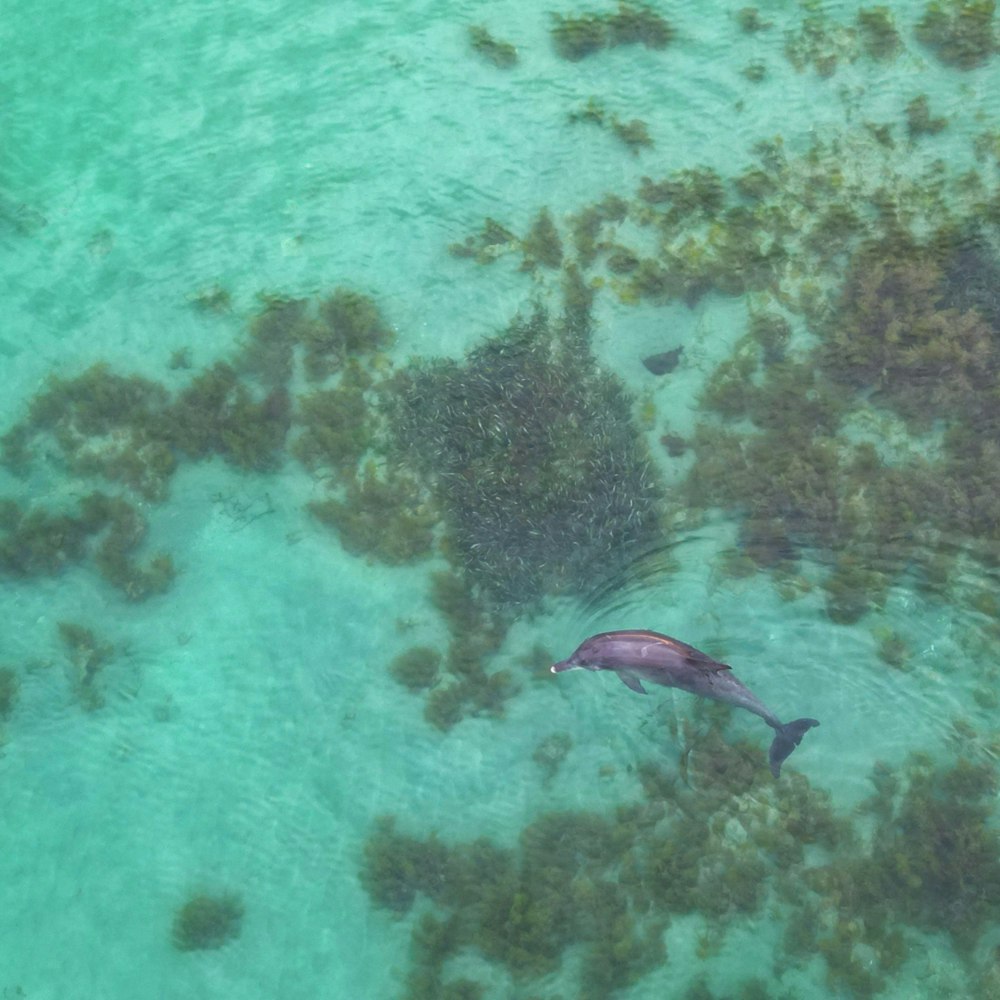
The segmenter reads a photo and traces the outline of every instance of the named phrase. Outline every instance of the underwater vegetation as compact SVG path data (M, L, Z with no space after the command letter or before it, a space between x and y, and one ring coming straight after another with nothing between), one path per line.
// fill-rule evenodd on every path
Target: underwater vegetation
M801 899L801 919L789 923L784 944L790 958L823 954L830 983L860 996L876 995L912 953L915 932L948 933L960 954L967 957L983 932L997 920L997 886L1000 875L1000 840L992 821L998 779L994 764L960 759L949 764L935 764L923 755L912 755L898 771L877 763L872 775L875 793L863 810L875 823L863 850L850 852L831 863L810 868L803 877L811 893Z
M639 119L624 120L615 115L609 114L601 103L591 98L583 108L570 114L567 119L572 123L589 123L608 129L632 152L637 154L641 149L652 147L653 143L647 124Z
M622 270L631 271L638 265L638 256L624 248L616 247L611 241L602 239L602 232L621 222L628 216L628 203L616 195L608 195L599 202L586 207L574 215L571 221L571 235L579 266L588 269L594 262L600 252L608 251L622 259ZM625 264L625 258L632 262Z
M81 501L81 508L90 527L104 534L92 553L95 567L105 580L120 589L129 600L139 601L164 592L171 586L177 573L170 553L162 552L153 554L144 566L136 561L135 552L141 545L147 532L147 523L136 507L121 497L109 497L98 492Z
M435 649L423 646L413 647L396 657L389 665L389 672L392 677L405 687L412 691L419 691L432 686L438 678L441 656Z
M65 514L56 514L39 507L27 510L11 498L4 498L0 503L0 567L4 573L17 578L28 578L38 575L54 575L67 566L82 560L86 553L90 526L84 519Z
M98 491L79 499L77 513L52 513L39 506L26 510L9 498L0 501L0 571L16 578L29 578L40 575L54 575L90 557L96 571L131 600L141 600L169 589L176 571L167 553L153 554L145 566L137 562L135 556L145 537L147 525L135 506L121 497L110 497Z
M446 844L434 836L425 841L398 832L391 817L378 822L366 846L362 882L377 904L403 915L421 894L441 906L443 919L427 913L414 926L411 961L418 975L410 975L406 998L429 997L425 984L440 977L445 961L467 949L505 967L517 983L528 983L558 969L570 944L585 943L582 997L600 998L633 981L664 958L664 948L654 929L647 933L630 913L627 893L608 877L626 848L625 827L587 813L555 813L542 816L522 832L518 850L502 849L484 838L467 844Z
M196 376L179 394L166 416L167 423L161 432L166 443L174 450L196 460L218 454L231 464L244 469L265 471L276 469L290 422L290 405L287 392L279 387L260 400L255 397L230 364L220 361Z
M980 291L976 284L965 288L967 277L978 283L977 263L987 273L998 266L996 257L973 259L973 251L962 246L963 240L945 233L939 241L922 245L905 239L864 245L852 256L835 315L819 328L824 340L819 359L824 371L834 380L877 393L880 402L896 411L915 427L926 427L930 420L951 418L978 419L997 385L1000 362L994 316L980 308Z
M20 680L18 674L13 668L6 666L0 666L0 721L9 717L16 703L20 687Z
M66 650L68 658L73 668L72 682L78 700L83 707L89 710L95 710L103 706L104 699L96 683L99 673L113 657L115 651L112 645L99 639L91 629L74 622L62 621L57 626L59 636Z
M537 214L523 239L519 239L514 232L492 218L486 218L479 233L467 237L463 242L451 244L448 249L452 256L473 259L480 264L491 264L504 255L519 252L522 258L521 270L532 272L541 267L548 269L559 269L563 262L564 252L563 243L549 210L543 206Z
M739 27L742 32L748 34L755 34L773 27L773 23L763 19L758 8L754 7L742 7L736 13L736 20Z
M941 62L962 70L973 69L988 60L998 50L993 24L995 8L994 0L931 0L924 8L924 12L916 27L916 38L933 52Z
M962 949L972 948L983 929L994 924L1000 914L1000 834L989 824L995 810L998 779L994 765L963 760L944 770L917 756L910 761L893 802L872 804L880 820L875 834L870 862L861 864L860 881L867 886L870 906L890 909L905 922L924 929L948 933Z
M305 334L305 330L313 320L309 301L276 294L260 295L261 308L249 321L236 364L237 370L258 380L269 389L285 387L293 375L296 348Z
M561 58L571 61L578 61L605 48L639 43L650 49L663 49L675 38L675 30L669 22L654 11L640 4L619 2L618 11L605 14L584 14L576 16L553 15L554 23L551 29L551 38L556 52Z
M171 931L171 941L176 949L182 951L210 950L220 948L240 935L244 909L243 903L238 895L231 893L214 895L202 894L192 896L175 913Z
M842 60L851 61L857 57L857 44L852 31L821 12L819 8L809 8L797 30L787 32L784 50L787 59L798 72L803 72L810 66L820 78L828 78L834 74Z
M895 57L902 48L902 41L896 28L890 8L883 6L859 9L856 20L865 53L872 59L887 61Z
M445 622L450 638L439 682L429 691L424 710L426 720L440 730L447 731L468 715L501 718L505 711L506 702L520 690L520 684L509 669L490 670L490 659L499 651L506 633L507 622L477 594L464 573L457 569L431 573L430 600Z
M882 64L893 61L905 47L891 8L883 5L859 8L852 23L843 23L816 5L805 5L802 23L786 33L785 55L796 70L802 72L811 67L821 79L831 77L842 63L853 63L863 57ZM993 2L977 3L951 2L927 4L915 30L917 40L932 50L944 62L967 70L985 60L992 51L990 37ZM754 31L760 16L752 7L740 12L738 19L743 27L744 18L751 27L742 30ZM973 40L972 36L978 30L981 36Z
M51 376L42 390L31 400L26 418L2 436L3 463L16 473L28 472L35 454L50 449L63 461L67 474L83 478L100 478L124 485L148 501L163 500L177 461L159 434L169 406L169 395L162 385L138 376L121 376L104 364L98 363L74 378Z
M610 126L613 133L633 154L637 153L642 149L653 147L653 141L649 132L648 125L642 119L632 119L625 121L614 116L610 120Z
M541 771L544 783L548 784L554 779L572 747L573 743L571 735L566 732L556 732L542 739L535 748L532 754L532 760L537 764Z
M180 456L198 459L217 453L233 464L246 469L272 469L289 425L287 393L279 389L257 399L229 363L218 362L196 376L171 400L165 387L139 376L123 376L111 371L106 364L96 364L75 378L50 377L47 386L32 400L27 417L3 436L3 461L12 471L25 473L37 453L56 454L68 474L86 480L98 478L125 486L146 501L161 502L165 497Z
M948 934L967 961L970 980L982 975L972 951L985 930L995 925L1000 905L1000 837L993 823L998 778L994 762L960 758L936 764L917 754L895 769L877 763L871 774L874 794L854 816L836 815L827 796L795 773L783 784L772 784L749 746L729 743L713 723L707 730L685 732L680 772L646 761L636 767L642 797L603 812L567 811L543 813L523 827L515 847L503 848L484 837L465 843L404 833L393 816L377 821L365 845L360 878L374 905L402 918L424 899L433 904L412 924L411 963L404 1000L434 996L449 960L470 952L503 967L522 990L565 966L567 955L583 950L576 996L600 1000L634 983L667 960L663 934L677 915L695 915L704 923L698 953L705 960L722 947L730 927L750 928L761 914L784 924L784 935L767 969L780 981L787 970L820 957L830 987L855 996L874 996L920 949L921 934Z
M548 209L541 209L527 234L521 242L521 251L524 257L523 268L530 271L537 265L556 270L561 266L563 258L563 249L560 237Z
M220 285L216 284L191 294L188 299L192 306L200 311L211 313L228 313L232 307L232 300L229 291Z
M510 43L498 40L482 25L468 27L469 40L472 48L476 53L496 67L502 69L508 69L518 62L517 48Z
M365 845L360 878L374 904L401 918L424 898L435 904L413 923L406 1000L434 996L449 959L470 952L503 967L523 991L563 966L568 955L582 951L576 996L601 1000L636 982L667 959L663 935L674 914L701 914L714 936L762 911L776 879L792 880L805 869L806 850L823 859L850 842L849 829L831 813L828 799L796 775L784 787L773 784L747 745L726 745L717 730L690 736L684 752L689 788L657 764L641 763L637 771L644 795L607 812L559 811L537 815L521 832L515 847L503 848L485 838L457 844L435 834L422 838L402 831L393 816L376 822ZM571 741L559 732L541 743L535 757L555 775Z
M293 404L288 385L297 355L308 380L319 383L345 368L349 371L337 401L343 400L349 387L359 391L365 386L362 364L391 344L395 336L372 297L346 288L338 288L317 303L274 296L264 298L264 309L250 320L246 342L232 361L219 360L194 375L174 396L160 383L138 376L122 376L100 362L74 378L52 377L31 402L27 416L2 437L3 461L12 471L25 473L38 451L56 452L69 474L85 479L100 478L123 485L146 500L158 502L166 498L169 482L181 457L198 460L217 455L240 469L271 472L283 461L285 441L293 420ZM304 408L307 422L315 428L325 414L316 414L323 396ZM312 450L322 450L322 443L311 442Z
M806 550L830 567L822 583L831 619L848 625L884 603L890 586L900 574L910 573L920 586L944 587L949 569L934 556L936 534L943 530L993 536L992 515L984 509L983 479L992 475L980 438L966 429L992 427L981 409L997 369L993 336L977 312L942 308L941 268L920 256L918 264L898 254L887 262L865 247L849 268L842 306L823 323L823 338L801 361L773 360L765 366L759 335L745 338L707 380L699 405L728 424L743 422L741 430L703 421L689 441L698 458L686 482L686 496L695 507L719 506L740 518L740 548L758 567L785 575ZM895 411L920 431L934 419L956 420L956 431L945 436L943 455L934 462L909 451L900 456L883 455L870 440L850 440L841 432L857 401L856 393Z
M752 60L741 69L741 75L751 83L761 83L768 77L768 70L766 64L759 60Z
M948 126L947 119L931 117L929 100L924 93L915 98L907 104L906 110L907 122L907 131L911 138L916 138L922 135L936 134Z
M426 492L414 476L390 467L381 474L370 461L359 475L347 474L343 499L330 498L309 503L308 507L318 520L335 528L344 549L353 554L366 556L391 565L411 562L429 556L432 551L438 515Z
M304 348L304 364L307 377L314 381L319 381L336 371L349 359L372 355L389 347L396 338L373 297L344 288L337 288L331 295L318 304L316 320L301 326L301 338Z
M480 264L491 264L519 242L515 234L496 220L487 217L477 235L467 237L463 243L451 243L448 248L450 255L461 258L471 258Z
M372 443L373 423L369 415L365 392L371 381L362 369L351 366L344 373L336 387L320 389L299 398L297 420L299 432L292 444L292 452L308 469L338 471L346 474L356 470L358 463Z
M373 298L341 286L317 301L263 295L261 309L250 318L244 343L230 360L218 360L190 375L178 390L139 375L122 375L100 362L73 377L51 376L27 406L27 414L0 438L3 465L21 479L60 472L73 484L79 510L50 510L9 497L0 499L0 572L19 578L55 574L74 564L88 562L129 600L142 600L168 590L177 572L169 553L155 553L143 562L138 557L149 527L141 508L166 500L173 475L182 460L202 460L217 456L238 469L267 473L276 471L287 457L289 432L297 430L291 450L311 472L343 475L348 500L319 503L316 509L359 549L375 538L376 512L390 523L377 544L387 561L402 562L429 548L432 517L405 506L413 496L412 479L399 474L383 480L358 467L373 434L363 393L373 384L368 368L395 337ZM315 390L294 401L289 386L297 365ZM169 368L180 373L191 369L188 353L175 354ZM206 308L216 311L223 299L213 294ZM122 491L116 495L105 491L109 484Z

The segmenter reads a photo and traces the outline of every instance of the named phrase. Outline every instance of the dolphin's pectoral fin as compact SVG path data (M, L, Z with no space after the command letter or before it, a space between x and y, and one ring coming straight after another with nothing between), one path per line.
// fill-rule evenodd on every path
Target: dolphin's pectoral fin
M639 679L632 674L621 672L617 672L618 676L625 685L635 692L643 695L647 694Z

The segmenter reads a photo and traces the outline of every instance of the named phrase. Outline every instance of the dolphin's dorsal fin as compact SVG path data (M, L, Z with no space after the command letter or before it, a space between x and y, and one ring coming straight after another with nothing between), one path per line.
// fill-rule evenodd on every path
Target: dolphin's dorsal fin
M700 656L688 656L685 661L691 666L709 674L716 673L726 670L732 670L728 664L722 663L703 654Z
M639 679L632 674L618 671L617 675L625 685L635 692L643 695L647 694Z

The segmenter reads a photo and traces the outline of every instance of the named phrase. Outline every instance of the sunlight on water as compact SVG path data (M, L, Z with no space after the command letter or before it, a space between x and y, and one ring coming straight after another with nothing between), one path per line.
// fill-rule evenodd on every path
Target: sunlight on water
M732 5L441 2L144 6L105 0L95 6L42 2L3 18L4 147L0 157L0 268L3 278L0 516L0 792L2 796L0 997L345 997L439 1000L1000 996L1000 827L997 820L1000 684L1000 99L994 86L1000 40L992 3ZM629 629L627 652L578 657L582 670L551 672L591 635ZM659 632L696 648L649 668L635 630ZM776 781L767 764L774 728L786 760Z

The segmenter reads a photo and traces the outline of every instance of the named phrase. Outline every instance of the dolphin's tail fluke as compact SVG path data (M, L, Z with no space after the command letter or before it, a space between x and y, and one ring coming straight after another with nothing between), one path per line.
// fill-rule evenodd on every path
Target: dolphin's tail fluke
M780 776L781 765L800 743L805 731L820 724L817 720L809 718L802 718L773 728L777 730L769 751L769 761L771 772L776 779Z

